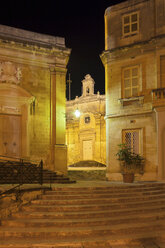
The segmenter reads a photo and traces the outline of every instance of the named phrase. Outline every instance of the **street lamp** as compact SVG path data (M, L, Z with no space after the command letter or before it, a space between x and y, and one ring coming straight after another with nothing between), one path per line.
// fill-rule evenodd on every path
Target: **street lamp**
M74 113L77 118L80 117L81 114L79 110L77 108L75 112L76 113Z

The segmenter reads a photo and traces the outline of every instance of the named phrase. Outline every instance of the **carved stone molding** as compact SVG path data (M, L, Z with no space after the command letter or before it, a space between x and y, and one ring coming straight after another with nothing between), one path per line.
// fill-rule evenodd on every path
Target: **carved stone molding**
M21 112L21 111L20 107L15 107L4 105L6 106L2 105L0 107L0 113L11 114L20 114Z
M20 81L22 77L22 73L21 68L16 66L16 65L11 62L0 62L0 82L7 83L13 83L18 85L19 83L20 85Z

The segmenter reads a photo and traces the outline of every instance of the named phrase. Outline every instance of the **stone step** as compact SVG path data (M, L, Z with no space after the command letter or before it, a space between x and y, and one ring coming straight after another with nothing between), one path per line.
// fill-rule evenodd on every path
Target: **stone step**
M66 184L71 184L75 182L76 181L67 180L60 178L62 179L52 179L51 181L48 179L43 179L43 183L53 183Z
M20 212L16 213L8 220L2 220L0 228L0 248L65 248L103 248L107 247L112 248L165 248L165 183L149 183L147 184L124 184L119 186L105 187L84 187L62 186L54 187L54 191L48 191L40 198L31 202L31 204L24 206Z
M158 195L154 195L138 196L116 197L108 196L104 198L98 198L98 196L90 198L85 198L75 199L70 196L70 199L53 199L55 198L49 199L44 199L44 198L40 200L39 199L31 201L32 204L49 205L72 205L91 204L97 204L97 205L104 202L104 204L109 203L113 203L132 202L147 201L154 200L158 200L165 199L165 194L160 194Z
M164 220L158 221L153 222L155 223L127 223L116 225L100 227L86 227L64 228L52 227L48 227L28 228L30 227L21 228L13 227L15 228L9 227L3 227L3 229L0 229L0 240L12 238L18 239L23 238L34 238L47 239L51 238L66 239L71 237L74 238L79 237L84 238L92 236L96 236L97 237L99 235L106 236L108 235L111 239L116 237L115 236L120 236L125 237L125 235L133 235L137 233L146 233L153 232L158 235L165 232L165 224Z
M44 211L41 212L37 211L26 211L18 212L13 214L13 218L46 218L65 219L74 219L93 218L100 218L116 216L122 216L134 214L135 216L139 214L146 214L150 212L153 213L164 213L165 211L165 206L164 204L162 205L146 206L142 206L138 207L121 209L117 208L113 210L109 211L110 210L96 210L92 209L87 211L75 211L75 209L71 209L73 210L69 212L63 211Z
M49 175L44 175L43 178L43 180L46 179L50 180L49 181L53 179L54 180L64 180L68 181L71 180L67 177L54 175L50 177Z
M107 191L115 191L119 192L121 190L120 192L124 191L129 191L140 190L144 191L149 190L155 189L153 190L161 189L165 188L165 183L157 183L139 184L132 184L128 183L130 184L113 185L109 186L102 186L96 187L98 186L82 187L78 187L80 186L74 187L52 187L52 190L54 190L49 192L53 194L58 191L58 192L65 191L74 191L72 192L79 191L77 192L82 191L82 192L89 191L102 191L100 192Z
M158 199L154 200L151 200L139 202L138 201L134 202L129 202L111 203L106 203L106 204L103 202L95 204L95 203L80 205L73 204L67 205L49 205L33 204L22 207L22 210L29 211L42 211L40 212L51 211L53 212L58 211L64 211L69 212L74 210L75 211L79 211L98 210L111 210L120 209L138 207L142 207L156 205L165 205L165 199Z
M19 240L11 239L11 243L7 240L3 240L0 245L0 248L6 248L10 247L11 248L164 248L165 246L165 238L161 237L161 236L150 238L144 237L138 238L139 235L136 235L137 239L132 239L128 238L126 239L122 239L118 237L117 240L109 239L110 238L104 236L105 240L101 240L101 237L94 237L93 240L88 238L84 240L77 238L76 240L64 241L59 241L56 239L49 239L49 241L42 240L38 241L39 240Z
M58 180L61 181L59 180L68 181L71 179L57 176L54 176L50 178L49 176L45 176L44 175L43 180L53 181L51 180L55 181L53 180L58 181Z
M110 192L112 193L101 192L93 193L89 192L89 193L84 192L80 194L79 194L76 192L68 192L64 194L64 192L59 193L59 192L51 194L50 194L48 190L45 194L40 196L39 199L49 199L47 200L55 199L59 200L68 199L80 199L97 198L111 198L115 197L116 198L123 197L140 196L161 195L165 194L165 189L162 190L142 192L133 192L127 193L123 192L119 193Z
M154 186L148 187L150 186L141 187L141 184L139 187L133 186L125 187L127 186L120 186L122 187L117 186L116 188L112 187L89 187L91 188L75 187L75 188L71 186L72 187L62 187L60 188L56 187L52 187L52 191L50 191L46 194L49 195L67 194L68 194L68 191L71 194L75 194L79 193L86 194L96 193L97 194L105 192L108 194L112 193L129 193L138 192L136 193L143 192L148 192L152 191L165 190L165 184L162 185L164 186L158 186L152 187Z
M116 216L108 217L110 216L105 216L101 218L90 218L84 219L86 218L74 219L65 219L47 218L33 219L26 217L28 218L14 219L6 220L2 220L1 223L3 226L16 227L54 227L52 226L59 227L78 227L85 226L83 227L96 226L116 225L124 223L142 223L144 222L151 223L158 220L165 220L165 211L163 212L158 214L158 213L144 213L139 215L137 214L136 216L131 214L122 216Z

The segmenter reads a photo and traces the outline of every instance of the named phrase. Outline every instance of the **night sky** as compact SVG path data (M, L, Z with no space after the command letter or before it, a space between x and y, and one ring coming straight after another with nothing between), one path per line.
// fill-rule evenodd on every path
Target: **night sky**
M74 99L76 95L81 96L81 82L86 74L90 74L95 81L95 94L99 90L101 94L105 94L104 87L105 89L104 76L104 68L99 56L104 49L104 13L107 7L118 3L125 0L111 0L107 1L101 0L76 1L46 0L41 1L35 0L24 0L20 1L14 0L1 1L0 10L0 24L6 25L31 31L56 36L64 37L67 47L72 49L71 55L69 60L67 77L70 72L72 81L71 88L71 98ZM68 91L67 96L68 98Z

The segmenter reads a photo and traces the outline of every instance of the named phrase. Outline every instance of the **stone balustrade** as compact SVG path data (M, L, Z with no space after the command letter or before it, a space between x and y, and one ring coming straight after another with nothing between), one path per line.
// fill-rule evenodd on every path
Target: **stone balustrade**
M152 95L152 99L153 107L160 106L161 106L165 105L165 88L160 88L156 89L153 89L151 93Z

